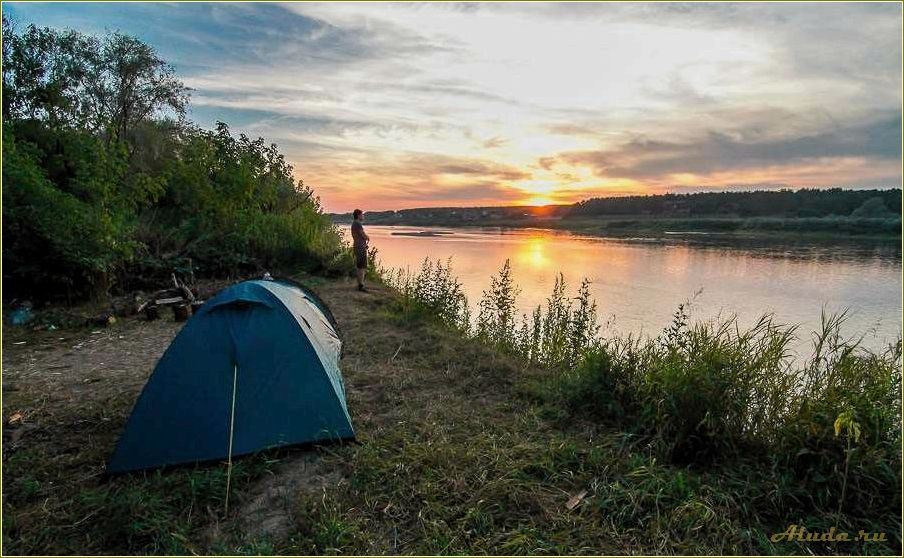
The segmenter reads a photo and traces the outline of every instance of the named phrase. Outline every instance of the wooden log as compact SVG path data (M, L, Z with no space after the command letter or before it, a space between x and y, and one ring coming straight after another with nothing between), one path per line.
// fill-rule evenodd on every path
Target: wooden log
M194 300L195 297L191 290L183 285L180 288L181 292L184 299L190 302Z

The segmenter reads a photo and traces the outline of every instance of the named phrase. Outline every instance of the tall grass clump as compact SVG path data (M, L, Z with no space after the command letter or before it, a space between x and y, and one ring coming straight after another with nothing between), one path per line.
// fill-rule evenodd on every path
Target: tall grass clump
M517 326L516 321L516 300L520 290L514 284L509 260L506 260L503 266L497 274L491 278L491 283L489 289L485 291L478 305L479 310L476 327L476 333L477 337L498 347L508 352L514 352L518 345L516 331Z
M419 317L430 316L466 335L471 333L471 313L460 283L453 273L451 267L451 258L444 263L440 260L434 261L425 257L418 272L414 273L407 269L381 270L381 274L385 283L398 291L401 296L401 314L410 317Z
M685 305L680 305L670 326L656 339L611 340L586 354L582 364L569 380L575 386L572 401L612 418L629 418L648 438L658 454L680 463L701 462L728 455L735 455L768 446L774 442L782 422L789 412L789 395L799 391L800 380L791 368L789 346L794 338L794 328L776 324L770 316L764 316L748 329L740 328L735 318L689 324ZM617 404L611 400L616 394L619 400ZM626 409L631 412L619 417Z
M530 317L526 315L517 316L517 297L520 292L513 280L510 262L506 260L478 302L476 320L472 325L472 314L460 283L452 272L450 259L444 263L426 258L417 274L403 269L382 270L383 280L401 294L403 312L407 315L429 315L469 336L482 341L528 362L554 368L570 367L597 343L598 328L596 304L590 295L590 282L582 281L576 297L567 297L564 277L560 274L556 279L554 287L545 304L535 308Z
M843 315L823 316L821 330L813 335L813 354L799 373L802 380L799 393L788 398L789 411L775 439L775 460L812 488L807 497L816 506L833 506L840 513L855 513L891 504L900 512L901 500L901 383L902 345L900 340L879 353L862 349L857 339L844 338L839 331L845 319Z
M517 297L520 291L512 279L510 263L507 259L499 272L491 278L490 288L484 292L480 302L476 331L477 338L532 364L540 364L550 368L568 368L580 359L597 341L599 326L597 322L596 304L590 295L590 282L584 279L575 298L566 296L566 283L562 274L557 275L553 289L545 304L536 306L530 317L523 313L520 319L516 318L517 306Z
M531 341L530 352L522 351L522 355L533 363L539 363L550 368L569 369L598 342L599 325L597 321L597 305L590 295L590 282L584 278L575 298L567 298L566 293L566 285L563 274L558 275L551 294L547 299L544 312L538 307L534 310L531 322ZM533 344L533 333L536 329L540 332L539 344ZM525 317L524 321L525 327L528 321Z

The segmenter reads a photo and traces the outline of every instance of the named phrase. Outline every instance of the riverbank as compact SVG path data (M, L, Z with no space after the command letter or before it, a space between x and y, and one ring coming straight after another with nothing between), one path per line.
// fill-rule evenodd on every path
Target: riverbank
M876 517L861 529L888 532L886 543L770 541L771 533L785 532L791 522L821 532L832 512L805 517L757 514L757 500L793 494L751 461L700 469L663 464L622 429L565 410L539 392L548 373L460 335L426 316L404 312L396 293L379 284L368 293L355 293L351 280L304 278L327 303L336 317L345 348L342 362L349 407L361 444L272 451L237 461L229 514L224 518L225 466L212 464L103 479L103 465L145 380L181 325L167 320L148 322L130 317L102 330L83 329L31 332L4 327L3 352L4 471L3 550L6 554L128 553L437 554L567 554L900 553L900 518Z

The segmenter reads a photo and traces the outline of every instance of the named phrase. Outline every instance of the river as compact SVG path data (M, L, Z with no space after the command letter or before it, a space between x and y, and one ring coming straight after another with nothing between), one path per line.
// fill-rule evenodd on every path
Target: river
M809 344L810 333L819 327L822 308L830 312L849 311L843 332L849 335L864 335L863 345L877 350L901 336L902 257L899 244L870 242L745 240L717 235L704 235L676 232L663 239L611 239L541 229L435 228L392 226L368 226L367 230L382 267L418 269L424 258L452 259L452 264L473 309L494 273L509 259L515 281L520 288L519 307L526 314L548 297L558 272L563 274L572 295L583 278L589 278L605 334L613 332L653 335L665 328L680 303L690 300L691 319L707 319L735 314L742 324L750 324L763 313L773 313L779 323L799 325L800 342L794 344L798 352Z

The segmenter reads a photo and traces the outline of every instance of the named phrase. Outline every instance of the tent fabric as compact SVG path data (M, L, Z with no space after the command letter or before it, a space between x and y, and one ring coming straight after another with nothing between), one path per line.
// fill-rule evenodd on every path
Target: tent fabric
M354 438L339 363L341 341L317 299L298 285L278 281L260 280L243 282L228 288L203 305L182 329L161 358L138 399L106 470L113 473L193 462L227 458L233 397L236 401L231 455L236 456L278 446Z

